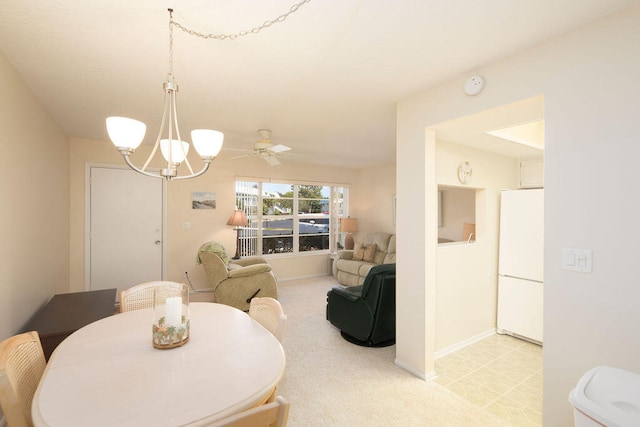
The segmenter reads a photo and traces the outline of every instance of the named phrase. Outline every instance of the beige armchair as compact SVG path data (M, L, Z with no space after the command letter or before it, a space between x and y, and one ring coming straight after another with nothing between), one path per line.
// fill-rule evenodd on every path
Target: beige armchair
M215 302L232 306L244 311L248 311L252 297L269 297L277 299L277 281L271 267L264 258L259 256L247 257L236 260L229 260L228 256L222 245L215 242L209 242L202 245L198 252L197 262L203 265L215 297Z

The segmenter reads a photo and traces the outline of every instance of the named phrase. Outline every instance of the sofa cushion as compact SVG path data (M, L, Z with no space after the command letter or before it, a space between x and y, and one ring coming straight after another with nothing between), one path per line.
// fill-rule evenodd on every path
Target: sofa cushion
M396 262L396 236L394 235L390 238L387 252L384 258L382 264L395 264Z
M350 260L340 259L336 261L337 270L341 271L355 275L358 275L359 268L363 263L362 261Z
M372 262L376 264L382 264L386 255L388 251L389 243L390 239L393 235L389 233L383 232L373 232L367 234L364 239L363 243L367 244L371 244L375 243L377 248L374 258Z

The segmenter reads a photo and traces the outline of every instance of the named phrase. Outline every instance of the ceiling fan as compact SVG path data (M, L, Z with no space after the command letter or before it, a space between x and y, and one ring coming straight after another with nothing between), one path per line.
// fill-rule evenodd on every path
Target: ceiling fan
M281 164L280 160L277 158L277 154L291 150L290 147L280 144L274 144L271 140L271 131L267 129L259 129L257 132L260 137L249 154L235 157L233 158L238 158L250 156L256 156L262 158L271 166L277 166Z

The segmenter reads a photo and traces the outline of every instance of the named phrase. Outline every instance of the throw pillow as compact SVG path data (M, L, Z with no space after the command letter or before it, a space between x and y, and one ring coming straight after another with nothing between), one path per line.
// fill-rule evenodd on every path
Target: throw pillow
M363 244L357 244L355 250L353 254L352 260L361 261L363 260L365 247Z
M375 254L376 254L377 246L375 243L371 243L365 247L363 258L363 261L368 262L374 262Z
M357 244L352 259L353 260L369 262L373 262L377 248L377 245L374 243L367 244L361 243L363 244Z

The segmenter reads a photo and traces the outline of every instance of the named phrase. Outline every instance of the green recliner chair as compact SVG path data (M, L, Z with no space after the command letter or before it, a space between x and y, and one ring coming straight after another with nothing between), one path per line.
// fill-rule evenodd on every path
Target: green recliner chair
M252 256L230 261L223 246L215 242L208 242L200 246L196 262L203 266L211 286L209 290L213 292L215 298L215 302L232 306L244 311L249 311L251 299L257 297L265 297L278 298L277 287L277 280L271 267L262 256ZM196 291L202 292L204 290L200 289Z
M366 277L362 286L334 286L327 295L326 317L329 322L340 330L343 338L355 344L374 347L381 347L395 344L395 264L383 264L372 268Z

